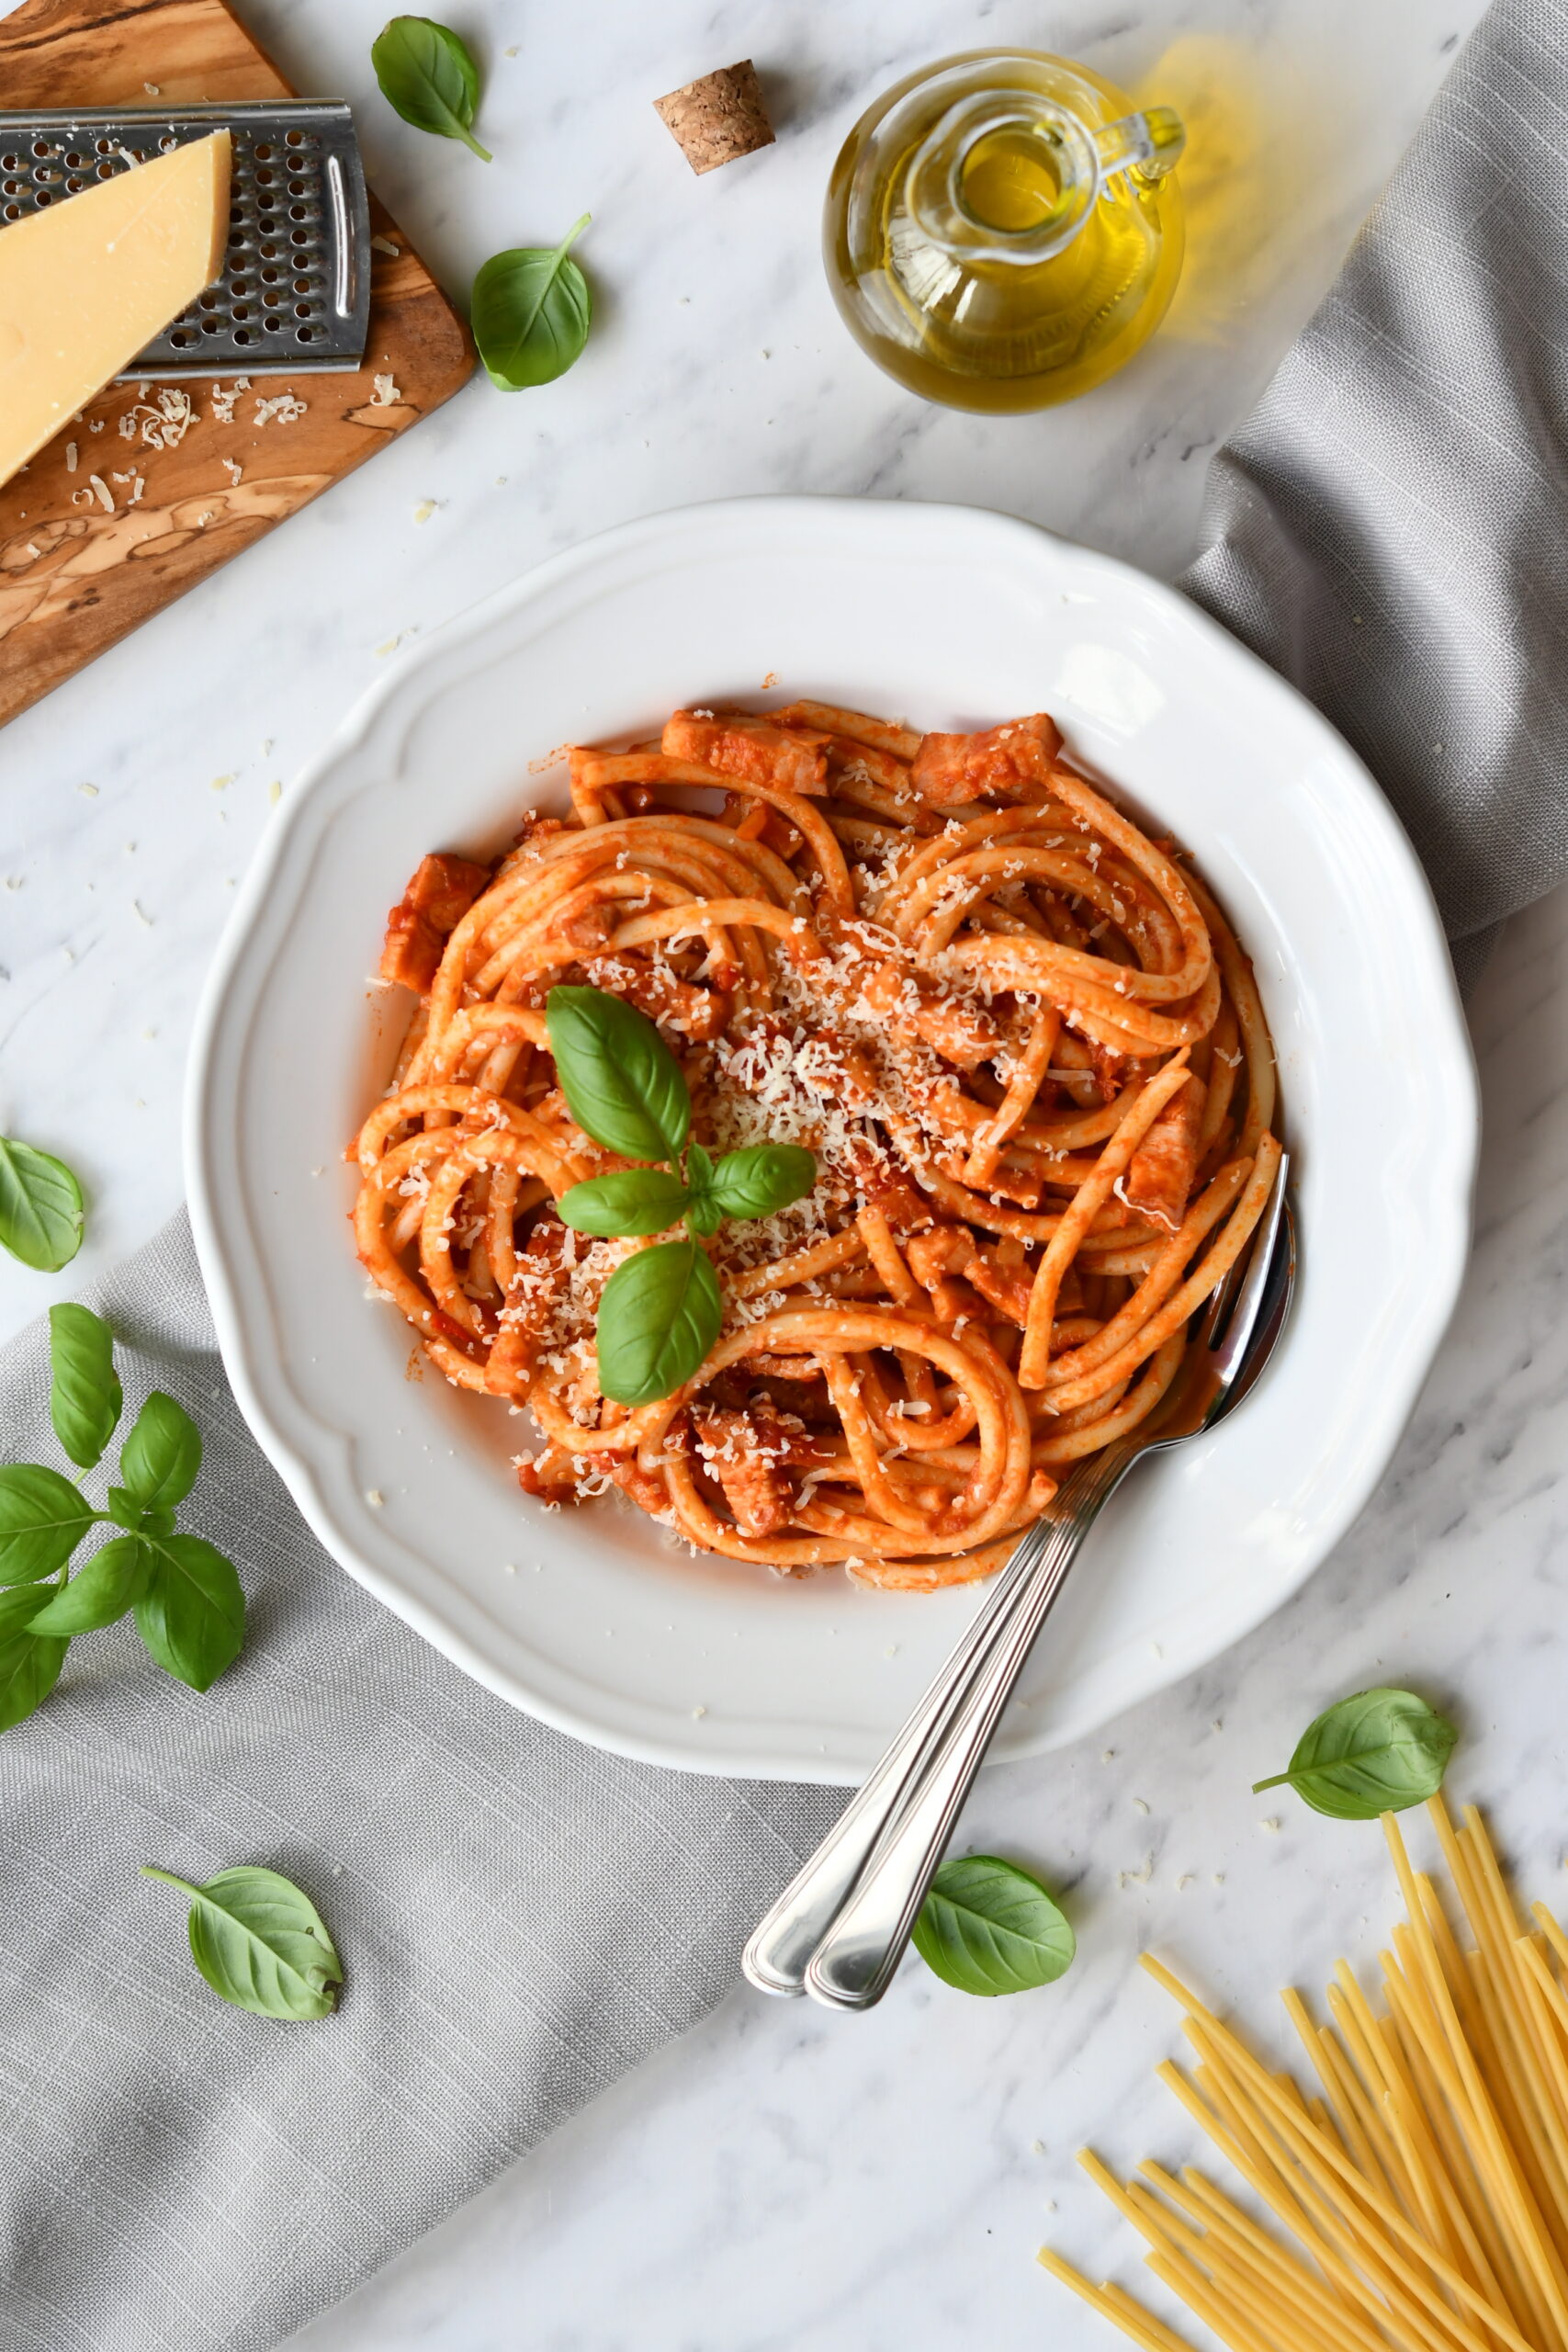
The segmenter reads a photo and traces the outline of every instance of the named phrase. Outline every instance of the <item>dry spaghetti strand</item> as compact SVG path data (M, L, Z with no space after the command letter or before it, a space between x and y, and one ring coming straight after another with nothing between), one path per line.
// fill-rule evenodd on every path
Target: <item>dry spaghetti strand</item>
M705 1550L792 1575L836 1564L885 1589L928 1589L991 1574L1071 1463L1149 1424L1180 1378L1191 1318L1246 1247L1276 1165L1273 1055L1250 967L1208 888L1063 757L1059 730L1041 713L971 735L932 735L836 705L803 699L766 714L682 709L650 740L570 750L570 814L532 813L499 860L426 856L389 919L381 977L418 997L391 1083L360 1125L355 1239L366 1269L450 1382L529 1410L545 1443L517 1457L522 1487L549 1504L582 1502L614 1488ZM563 1227L556 1204L566 1187L625 1165L573 1125L550 1057L546 1000L559 981L608 990L652 1018L681 1061L694 1102L693 1136L714 1155L759 1142L805 1144L818 1165L811 1196L769 1219L727 1224L708 1244L726 1306L711 1356L676 1396L627 1413L599 1396L593 1328L604 1283L637 1242L592 1240ZM1540 2038L1551 2012L1522 1963L1514 1969L1518 2030ZM1553 2173L1568 2161L1568 2107L1539 2122Z
M1459 1933L1432 1879L1414 1870L1393 1815L1383 1825L1407 1915L1382 1957L1382 2016L1342 1961L1327 1998L1334 2026L1316 2026L1294 1992L1285 2004L1328 2098L1309 2104L1290 2076L1270 2073L1238 2037L1156 1960L1143 1964L1185 2007L1187 2031L1202 2061L1191 2081L1168 2064L1158 2072L1274 2221L1272 2231L1196 2172L1177 2179L1150 2163L1124 2188L1087 2151L1089 2175L1150 2244L1149 2267L1221 2341L1258 2352L1568 2352L1568 1937L1542 1905L1533 1906L1534 1933L1522 1928L1489 1834L1472 1806L1457 1830L1439 1797L1427 1806L1463 1926ZM1042 2263L1137 2345L1165 2348L1182 2342L1119 2287L1095 2288L1053 2253Z

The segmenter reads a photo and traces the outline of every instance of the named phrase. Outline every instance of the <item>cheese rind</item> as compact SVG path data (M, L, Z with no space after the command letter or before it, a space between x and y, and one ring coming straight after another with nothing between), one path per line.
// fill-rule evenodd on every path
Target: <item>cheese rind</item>
M0 231L0 483L4 483L174 321L222 272L228 232L231 141L226 129L176 148Z

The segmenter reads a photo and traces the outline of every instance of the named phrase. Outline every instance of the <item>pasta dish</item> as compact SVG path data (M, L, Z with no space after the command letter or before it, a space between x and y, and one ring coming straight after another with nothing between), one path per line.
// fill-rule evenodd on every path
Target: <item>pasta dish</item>
M1252 970L1214 899L1179 850L1152 839L1066 760L1054 721L1038 714L970 734L929 733L805 700L765 715L679 709L651 743L570 752L570 814L533 814L494 866L444 854L425 857L389 920L381 976L420 996L391 1086L359 1132L355 1235L363 1263L450 1382L527 1409L544 1442L516 1457L523 1490L550 1505L574 1505L614 1489L702 1549L795 1574L834 1564L879 1587L930 1589L994 1571L1070 1464L1149 1420L1179 1373L1192 1317L1245 1250L1276 1174L1273 1055ZM673 1055L691 1108L666 1199L690 1187L689 1252L715 1298L711 1343L671 1392L627 1403L602 1391L595 1325L617 1271L659 1244L659 1227L586 1233L568 1194L650 1159L596 1142L573 1112L555 1007L580 1008L594 990L647 1017ZM799 1197L704 1224L695 1170L751 1167L762 1147L812 1156Z

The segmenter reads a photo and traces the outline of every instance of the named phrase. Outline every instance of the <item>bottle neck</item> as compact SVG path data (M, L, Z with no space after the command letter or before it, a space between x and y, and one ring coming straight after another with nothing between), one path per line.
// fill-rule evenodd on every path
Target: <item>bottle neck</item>
M1162 175L1178 162L1185 142L1181 123L1169 107L1155 107L1096 130L1044 94L1022 85L969 93L946 110L921 143L909 165L906 202L917 226L931 243L958 261L1035 266L1063 252L1083 229L1108 177L1129 169L1148 181Z

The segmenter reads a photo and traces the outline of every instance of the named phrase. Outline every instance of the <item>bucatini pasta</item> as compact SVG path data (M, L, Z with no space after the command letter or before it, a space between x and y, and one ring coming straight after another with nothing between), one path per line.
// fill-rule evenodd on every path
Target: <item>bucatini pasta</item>
M677 710L653 743L570 751L570 816L531 816L494 868L448 855L426 857L389 921L382 976L421 994L393 1085L360 1130L356 1237L364 1263L450 1381L529 1408L547 1442L518 1461L524 1489L558 1504L619 1489L700 1547L793 1573L840 1562L873 1583L923 1589L988 1574L1072 1462L1145 1420L1179 1374L1190 1317L1245 1249L1277 1169L1272 1051L1249 965L1201 880L1064 760L1055 725L1041 714L970 735L934 734L804 701L765 716ZM549 1057L545 999L562 981L610 990L653 1018L680 1057L694 1102L693 1135L714 1153L761 1141L809 1146L819 1171L810 1196L766 1219L726 1226L708 1247L725 1301L725 1329L698 1374L667 1400L623 1409L598 1393L592 1317L609 1273L644 1241L584 1240L552 1208L570 1184L626 1165L572 1125Z
M1190 2080L1171 2063L1157 2070L1256 2200L1244 2208L1193 2168L1176 2177L1150 2162L1124 2187L1087 2150L1079 2162L1148 2243L1147 2267L1223 2344L1253 2352L1568 2352L1568 1937L1543 1903L1532 1905L1533 1929L1522 1926L1480 1815L1469 1806L1458 1829L1438 1798L1428 1808L1472 1946L1462 1947L1430 1877L1414 1872L1393 1815L1383 1821L1407 1915L1382 1959L1385 2010L1379 2016L1343 1960L1326 1996L1333 2025L1314 2024L1296 1993L1282 1996L1319 2085L1314 2096L1269 2068L1157 1962L1144 1964L1186 2007L1185 2030L1199 2061ZM1188 2344L1117 2285L1093 2285L1052 2252L1040 2260L1146 2352L1187 2352Z

